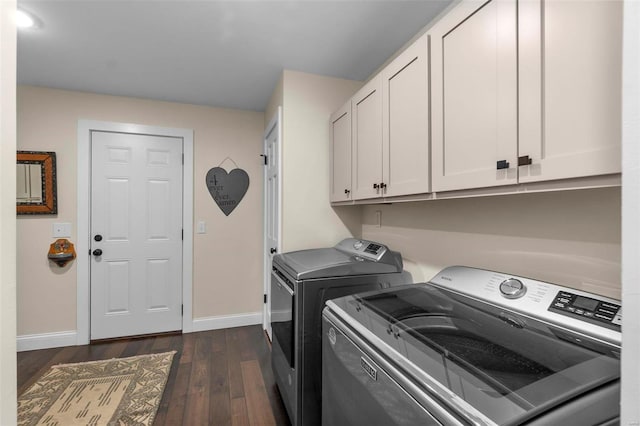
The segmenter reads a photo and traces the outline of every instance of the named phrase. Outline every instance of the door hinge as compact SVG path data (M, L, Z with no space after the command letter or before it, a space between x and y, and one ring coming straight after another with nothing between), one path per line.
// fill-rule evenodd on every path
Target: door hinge
M184 240L184 229L182 229L181 232L181 240Z
M184 306L182 303L181 308L181 314L183 317L184 313Z
M266 305L267 301L267 294L262 295L264 296L263 299L263 303L265 303Z
M184 152L182 155L182 163L184 166Z
M263 157L265 167L267 164L268 166L268 156L264 154L260 154L261 157Z

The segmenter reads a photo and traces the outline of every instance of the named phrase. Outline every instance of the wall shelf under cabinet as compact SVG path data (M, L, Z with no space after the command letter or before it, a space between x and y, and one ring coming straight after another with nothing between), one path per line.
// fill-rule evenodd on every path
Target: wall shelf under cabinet
M360 200L330 203L333 206L383 204L417 201L427 201L443 199L469 198L478 197L523 194L545 192L590 189L621 186L621 173L608 175L595 176L539 182L535 182L504 186L499 187L479 188L463 190L439 192L392 197L376 198Z

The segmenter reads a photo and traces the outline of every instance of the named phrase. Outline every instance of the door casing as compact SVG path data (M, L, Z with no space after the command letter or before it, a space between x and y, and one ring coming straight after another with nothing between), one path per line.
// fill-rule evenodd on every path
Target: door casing
M187 333L193 331L192 304L193 280L193 169L194 165L193 142L193 129L171 128L124 123L87 120L78 120L77 147L77 258L77 328L76 337L78 346L90 343L90 257L89 253L90 243L90 229L91 153L90 144L92 131L132 133L182 138L184 155L183 182L183 264L182 278L183 286L183 303L182 332Z
M272 256L269 251L271 247L268 241L268 215L267 202L268 188L267 167L265 164L263 178L264 183L263 192L263 213L264 219L263 234L263 255L264 259L263 286L263 291L267 298L267 302L263 304L263 328L271 340L271 326L269 322L270 315L271 297L270 291L271 261ZM277 162L278 166L278 185L277 189L278 193L277 202L278 202L276 220L278 224L277 229L277 249L280 253L282 237L282 202L281 198L282 192L282 120L282 108L280 105L276 112L265 129L263 140L263 152L267 155L267 142L268 136L274 132L277 132L278 156Z

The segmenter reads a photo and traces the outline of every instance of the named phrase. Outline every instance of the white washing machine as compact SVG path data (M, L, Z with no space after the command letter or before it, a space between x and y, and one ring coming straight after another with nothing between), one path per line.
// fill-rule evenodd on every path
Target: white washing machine
M619 301L539 281L496 272L463 267L451 267L443 270L429 282L352 295L329 301L323 313L323 368L322 421L325 426L428 425L511 425L564 426L613 425L619 423L621 321L622 313Z

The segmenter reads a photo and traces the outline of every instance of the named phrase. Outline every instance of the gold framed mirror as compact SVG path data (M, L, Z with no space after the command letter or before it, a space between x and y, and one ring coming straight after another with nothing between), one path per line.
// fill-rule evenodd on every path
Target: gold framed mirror
M57 214L56 162L56 157L55 152L23 151L17 151L17 160L16 199L17 215L52 214Z

